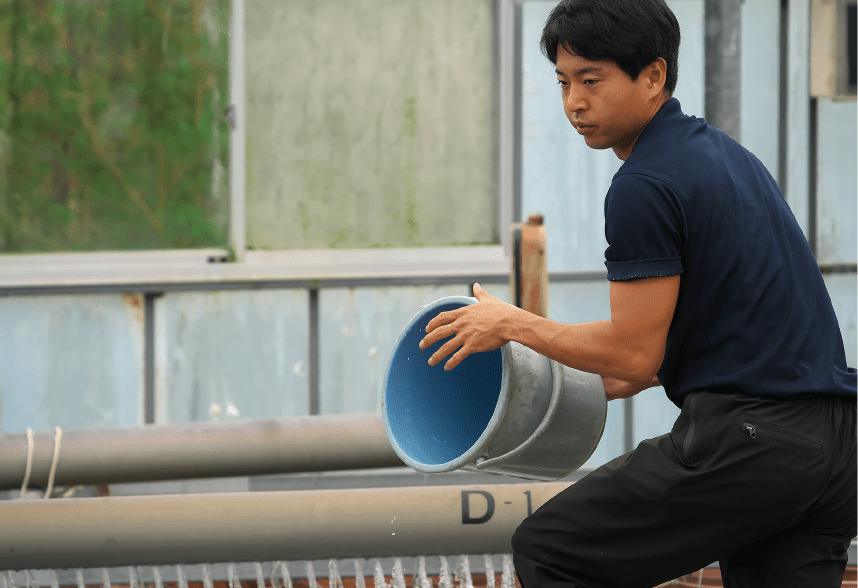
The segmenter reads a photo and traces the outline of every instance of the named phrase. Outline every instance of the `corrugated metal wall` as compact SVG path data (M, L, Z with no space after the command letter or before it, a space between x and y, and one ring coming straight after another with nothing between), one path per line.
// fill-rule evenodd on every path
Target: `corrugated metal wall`
M156 359L156 423L205 421L215 418L269 418L276 415L305 415L308 409L308 307L306 290L270 290L256 291L241 290L216 292L186 292L168 293L155 301Z
M123 426L138 424L142 410L142 342L143 336L142 297L134 295L91 295L87 296L45 296L0 298L0 428L4 431L21 431L29 427L39 431L59 426L66 428Z

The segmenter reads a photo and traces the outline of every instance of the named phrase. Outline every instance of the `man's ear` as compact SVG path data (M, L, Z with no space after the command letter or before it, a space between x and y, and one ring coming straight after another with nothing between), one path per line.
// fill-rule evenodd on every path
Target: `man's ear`
M654 95L662 94L666 83L667 64L663 57L659 57L645 68L644 72L647 77L648 85Z

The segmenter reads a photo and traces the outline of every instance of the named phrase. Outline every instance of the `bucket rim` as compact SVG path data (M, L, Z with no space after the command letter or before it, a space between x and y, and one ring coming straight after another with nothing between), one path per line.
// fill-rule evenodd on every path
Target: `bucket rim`
M382 395L382 418L386 435L394 451L405 464L422 473L442 473L456 470L475 462L481 449L487 444L497 426L505 416L508 404L508 395L507 391L510 374L510 360L503 361L511 351L509 342L498 349L502 356L502 373L498 399L492 415L481 434L468 450L452 460L439 464L428 464L415 460L401 448L391 429L387 407L388 384L392 365L400 345L415 323L437 307L453 303L460 303L464 306L478 303L477 298L465 296L447 296L436 300L422 307L403 329L393 348L386 370ZM436 368L443 369L440 363Z

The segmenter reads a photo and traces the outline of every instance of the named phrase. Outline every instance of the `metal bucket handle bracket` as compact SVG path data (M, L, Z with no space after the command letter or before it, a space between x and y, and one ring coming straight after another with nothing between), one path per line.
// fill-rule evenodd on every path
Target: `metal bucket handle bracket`
M552 396L549 405L541 423L533 432L528 439L516 448L500 456L485 460L481 459L477 459L474 467L478 470L482 470L517 457L529 449L548 429L560 405L563 393L563 367L560 363L549 359L552 371Z

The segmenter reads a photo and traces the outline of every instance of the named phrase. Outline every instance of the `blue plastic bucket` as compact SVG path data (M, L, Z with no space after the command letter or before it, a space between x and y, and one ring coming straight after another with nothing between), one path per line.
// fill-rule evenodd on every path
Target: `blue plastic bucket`
M607 411L605 392L600 377L560 365L515 342L511 342L496 350L472 354L451 371L444 371L444 362L429 367L428 358L443 344L443 340L422 351L418 346L429 321L440 313L478 302L474 297L446 297L423 307L404 329L393 351L386 374L382 410L385 430L393 448L405 463L418 471L432 473L461 469L543 480L559 479L579 468L594 451L602 434Z

